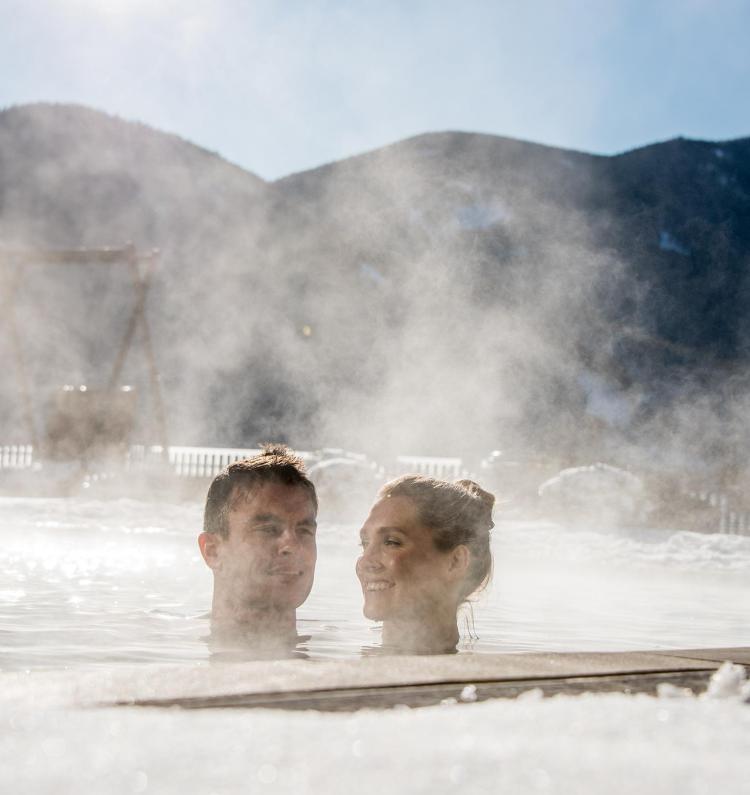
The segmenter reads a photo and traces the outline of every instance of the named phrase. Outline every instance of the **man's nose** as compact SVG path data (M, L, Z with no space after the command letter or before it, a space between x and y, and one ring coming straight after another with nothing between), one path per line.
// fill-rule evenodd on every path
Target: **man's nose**
M294 528L287 527L282 533L279 540L279 553L287 555L292 554L299 548L299 539Z

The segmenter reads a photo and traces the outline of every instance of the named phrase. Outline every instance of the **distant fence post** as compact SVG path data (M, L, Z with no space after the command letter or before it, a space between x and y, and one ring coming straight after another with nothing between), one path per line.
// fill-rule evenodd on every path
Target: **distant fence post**
M25 469L33 466L33 453L34 449L33 445L4 445L0 447L0 469Z

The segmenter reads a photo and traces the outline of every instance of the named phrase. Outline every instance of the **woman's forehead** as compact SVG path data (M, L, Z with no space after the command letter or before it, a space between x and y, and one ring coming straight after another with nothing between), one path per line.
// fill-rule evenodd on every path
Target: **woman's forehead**
M381 526L400 527L406 529L420 524L417 508L414 502L407 497L386 495L378 500L373 506L365 525L374 529Z

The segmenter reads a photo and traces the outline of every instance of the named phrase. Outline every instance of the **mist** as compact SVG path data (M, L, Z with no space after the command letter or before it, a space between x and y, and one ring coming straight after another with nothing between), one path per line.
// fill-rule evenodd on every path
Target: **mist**
M742 367L748 347L743 315L744 278L733 274L747 255L739 212L734 223L711 226L711 200L734 207L719 177L741 188L747 141L722 146L676 141L609 159L486 135L447 132L424 135L270 183L172 135L76 106L39 105L7 109L0 117L3 198L0 231L4 250L134 245L138 251L160 250L147 299L147 314L167 410L168 438L172 444L252 446L265 439L283 440L302 450L338 446L384 460L399 454L461 456L474 463L494 449L569 466L602 461L633 468L740 477L749 395ZM28 362L37 422L43 427L45 404L62 384L103 385L135 302L131 275L113 266L80 265L63 268L30 264L22 274L13 311ZM5 443L27 443L9 341L3 337L2 431ZM141 340L137 333L121 381L135 386L142 409L137 442L153 444ZM677 191L695 173L713 193L703 204ZM657 165L666 159L683 169L675 175Z

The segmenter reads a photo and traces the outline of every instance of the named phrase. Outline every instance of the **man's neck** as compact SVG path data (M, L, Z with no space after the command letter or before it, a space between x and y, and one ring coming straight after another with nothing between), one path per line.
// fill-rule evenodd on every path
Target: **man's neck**
M278 640L296 638L296 611L291 608L243 603L230 595L214 590L211 617L212 634L223 636L243 636L250 640L254 638L259 639Z

